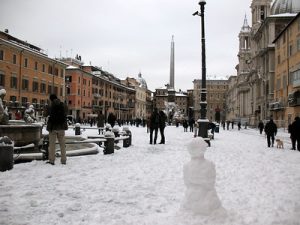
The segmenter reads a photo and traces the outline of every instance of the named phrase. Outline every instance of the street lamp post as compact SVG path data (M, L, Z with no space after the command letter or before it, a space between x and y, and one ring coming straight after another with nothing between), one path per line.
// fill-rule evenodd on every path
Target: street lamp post
M204 7L206 3L206 0L201 0L199 1L200 9L200 14L197 10L193 15L193 16L197 15L201 17L201 37L202 57L202 80L201 89L200 110L200 119L196 122L198 122L199 126L198 136L205 138L207 137L208 123L209 122L207 118L206 119L207 109L207 102L206 98L207 93L206 84L206 59L205 40L204 11Z

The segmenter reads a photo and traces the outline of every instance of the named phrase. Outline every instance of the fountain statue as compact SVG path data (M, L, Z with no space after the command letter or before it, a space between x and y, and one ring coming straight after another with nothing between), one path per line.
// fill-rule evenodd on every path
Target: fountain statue
M9 120L9 117L7 107L4 106L3 101L4 98L6 94L6 90L4 89L0 89L0 124L4 124L2 125L8 124Z
M177 103L172 102L168 102L166 100L164 104L165 106L165 111L164 109L166 116L167 114L168 122L171 123L177 120L181 121L184 117L184 116L181 111L176 104Z
M24 117L24 121L27 123L32 123L37 122L36 118L35 117L35 113L33 105L30 105L28 109L25 110Z

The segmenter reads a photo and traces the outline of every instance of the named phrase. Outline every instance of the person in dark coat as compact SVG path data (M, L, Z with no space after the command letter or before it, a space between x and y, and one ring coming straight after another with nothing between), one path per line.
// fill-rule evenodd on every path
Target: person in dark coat
M188 125L188 121L185 119L184 118L183 123L184 132L187 132Z
M154 143L155 145L157 140L157 136L159 125L159 114L157 108L154 108L154 110L151 115L150 118L150 144ZM153 131L154 133L154 141L153 138Z
M297 150L300 151L300 119L297 115L297 117L295 117L294 121L289 128L290 136L292 143L292 149L295 150L296 150L296 141L297 143Z
M49 161L47 163L54 165L56 156L55 153L55 148L56 138L57 138L60 146L61 156L61 164L66 164L66 160L67 160L66 156L65 141L65 130L68 130L67 120L66 116L68 111L67 107L64 103L59 100L55 94L51 94L50 96L51 104L50 106L46 108L44 112L44 116L47 117L49 116L47 123L47 128L46 128L49 133L49 146L48 157Z
M190 132L193 132L193 130L195 122L194 118L190 118L189 122Z
M242 129L241 128L241 122L239 120L238 125L238 130Z
M98 132L100 136L101 130L103 131L104 129L105 122L105 118L103 114L102 115L102 111L99 111L97 118L97 122Z
M159 144L165 144L165 140L164 131L166 124L167 117L165 113L162 111L160 111L159 114L159 127L161 138L161 140Z
M267 136L267 139L268 147L272 146L271 145L271 143L273 148L274 144L274 140L277 133L277 126L273 121L273 119L270 119L270 121L266 123L265 128L265 132Z
M264 127L264 125L263 121L260 121L258 125L258 126L260 133L261 134L262 134Z
M116 117L113 113L109 113L108 118L108 120L107 120L109 124L110 124L112 128L114 127L116 119Z

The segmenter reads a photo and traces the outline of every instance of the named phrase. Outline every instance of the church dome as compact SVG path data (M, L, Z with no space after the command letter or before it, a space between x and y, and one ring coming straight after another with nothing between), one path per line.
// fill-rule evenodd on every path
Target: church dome
M275 0L271 8L271 15L279 14L292 13L296 13L300 12L300 1L298 0Z
M139 73L138 76L138 82L140 83L140 87L147 89L147 84L144 78L143 78L141 73Z

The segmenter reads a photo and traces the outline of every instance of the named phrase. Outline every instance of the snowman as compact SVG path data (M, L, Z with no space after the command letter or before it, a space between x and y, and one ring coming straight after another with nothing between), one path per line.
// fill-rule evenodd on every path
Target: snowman
M190 162L186 163L183 168L184 178L184 182L186 186L185 198L183 204L183 208L191 211L196 214L204 215L205 216L209 216L213 213L220 210L224 210L216 192L215 185L216 174L215 165L211 162L205 159L204 156L207 147L207 143L200 137L196 137L198 138L194 138L188 143L187 148L191 156Z

